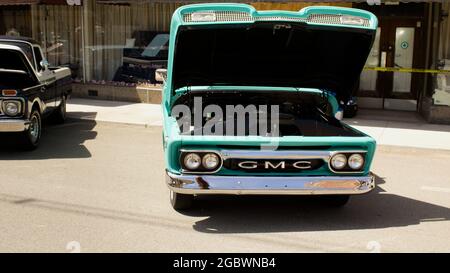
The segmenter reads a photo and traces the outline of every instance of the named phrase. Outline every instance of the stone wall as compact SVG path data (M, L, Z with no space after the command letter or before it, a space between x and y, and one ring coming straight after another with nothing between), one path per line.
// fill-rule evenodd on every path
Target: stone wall
M138 87L117 86L109 85L91 84L73 83L72 94L73 97L95 99L103 100L120 101L132 102L141 103L148 103L157 104L161 103L162 95L161 86L148 87L136 86Z
M432 99L430 98L424 98L421 109L420 110L421 114L425 119L426 121L430 123L441 124L446 124L450 125L450 108L449 106L441 105L434 105Z

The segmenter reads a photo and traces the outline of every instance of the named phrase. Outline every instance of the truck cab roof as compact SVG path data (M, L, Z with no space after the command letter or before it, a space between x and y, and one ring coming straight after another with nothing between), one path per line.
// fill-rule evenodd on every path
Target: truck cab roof
M10 36L0 35L0 40L4 40L19 41L27 43L34 45L40 45L40 43L33 39L28 37L18 36Z

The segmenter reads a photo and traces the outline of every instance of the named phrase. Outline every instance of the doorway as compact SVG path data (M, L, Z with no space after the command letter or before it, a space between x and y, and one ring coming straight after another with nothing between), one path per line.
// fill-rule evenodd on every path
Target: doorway
M422 16L392 16L392 13L379 16L379 25L373 46L365 66L378 67L409 68L424 68L424 35L423 31L425 18ZM391 72L382 72L378 71L364 70L361 75L358 94L358 104L364 108L370 108L396 110L413 111L417 110L417 102L423 85L424 75L419 73ZM406 9L408 4L404 4Z

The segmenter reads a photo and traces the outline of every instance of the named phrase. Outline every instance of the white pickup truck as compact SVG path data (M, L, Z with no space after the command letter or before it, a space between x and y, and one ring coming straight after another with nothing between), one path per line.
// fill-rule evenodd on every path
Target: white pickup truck
M42 128L42 119L51 116L58 122L63 123L66 118L66 102L71 92L71 84L72 82L70 69L65 67L50 67L45 58L39 43L29 38L0 36L0 133L17 133L21 135L23 142L23 147L28 150L35 149L39 144Z

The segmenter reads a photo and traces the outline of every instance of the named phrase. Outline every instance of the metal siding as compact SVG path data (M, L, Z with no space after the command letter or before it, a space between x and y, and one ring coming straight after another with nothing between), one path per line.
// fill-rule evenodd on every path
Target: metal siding
M251 1L241 0L217 0L213 1L207 0L97 0L97 3L104 4L118 4L141 3L180 3L184 4L201 3L208 3L212 2L219 3L223 2L234 3L247 3L251 2L272 3L287 3L291 2L298 3L322 3L328 1L320 0L274 0L270 1L266 0L255 0ZM391 0L380 0L381 3L392 2L401 2L405 3L412 2L433 2L444 3L448 0L397 0L399 1ZM340 3L361 3L368 2L368 0L337 0L335 1L329 1L327 2ZM378 0L371 0L376 1Z
M441 44L440 46L441 48L440 53L441 51L440 57L443 59L450 59L450 20L449 16L446 16L442 22L441 29ZM442 10L448 14L450 14L450 3L446 3L442 5Z
M0 2L0 6L3 5L22 5L41 4L60 4L67 5L67 1L65 0L1 0Z
M40 2L40 0L1 0L0 2L0 6L3 5L25 5L36 4Z

